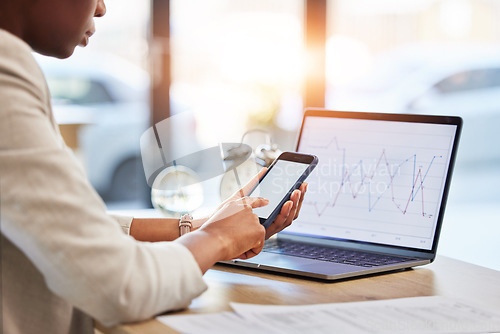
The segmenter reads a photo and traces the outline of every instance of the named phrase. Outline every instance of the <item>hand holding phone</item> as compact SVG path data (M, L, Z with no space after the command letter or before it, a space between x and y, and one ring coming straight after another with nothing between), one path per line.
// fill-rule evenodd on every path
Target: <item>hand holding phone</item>
M302 183L317 165L318 160L317 156L292 152L284 152L274 161L259 181L257 185L250 191L249 196L260 196L268 199L269 203L267 206L254 209L254 213L258 215L261 222L266 229L269 227L279 214L283 205L289 200L291 195L294 190L299 188Z

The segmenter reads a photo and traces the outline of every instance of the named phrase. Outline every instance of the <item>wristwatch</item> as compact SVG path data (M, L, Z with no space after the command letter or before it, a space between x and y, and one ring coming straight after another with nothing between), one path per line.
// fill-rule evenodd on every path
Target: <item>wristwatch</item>
M193 218L192 216L188 214L183 214L185 215L182 215L179 221L179 228L180 236L181 236L190 232L192 228L192 222Z

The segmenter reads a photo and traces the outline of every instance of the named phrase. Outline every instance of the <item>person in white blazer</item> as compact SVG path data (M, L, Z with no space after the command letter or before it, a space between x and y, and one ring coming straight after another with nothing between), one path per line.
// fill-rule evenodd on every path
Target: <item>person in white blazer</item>
M234 196L220 206L212 216L193 222L192 232L179 237L179 221L174 219L135 219L128 217L113 217L107 214L105 205L89 183L82 168L62 139L52 113L49 91L44 77L31 52L62 58L70 57L77 45L86 46L95 31L94 18L104 16L106 9L103 0L1 0L0 5L0 193L2 329L10 334L51 333L93 333L93 319L109 326L119 323L143 320L166 311L184 308L207 288L201 276L217 261L251 257L260 252L266 238L288 226L298 214L307 185L294 192L283 208L279 217L266 232L251 209L268 204L266 199ZM245 194L251 185L243 188Z

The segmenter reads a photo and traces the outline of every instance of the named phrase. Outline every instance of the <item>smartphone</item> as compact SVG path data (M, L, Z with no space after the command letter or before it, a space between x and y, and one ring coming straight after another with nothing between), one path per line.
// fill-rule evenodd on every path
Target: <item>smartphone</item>
M299 188L318 163L318 158L313 155L291 152L284 152L277 158L273 162L254 188L250 191L249 196L259 196L269 199L269 204L263 207L254 209L253 212L258 215L261 223L267 229L279 214L284 203L289 200L291 195L294 190Z

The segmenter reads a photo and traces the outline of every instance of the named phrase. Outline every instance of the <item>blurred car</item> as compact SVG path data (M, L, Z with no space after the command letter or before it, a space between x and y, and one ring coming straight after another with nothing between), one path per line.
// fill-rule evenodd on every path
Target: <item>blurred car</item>
M381 55L374 65L372 72L349 86L331 89L327 99L327 106L334 109L345 110L451 115L460 116L465 120L459 150L458 160L463 164L483 162L500 161L500 132L497 128L500 124L500 46L474 44L458 45L413 44L400 47Z
M140 137L150 126L149 77L147 72L121 59L103 54L90 53L86 51L76 53L68 59L62 60L35 55L47 79L52 97L54 113L57 122L61 124L75 124L80 125L78 133L78 152L82 159L91 184L107 202L128 201L139 201L150 207L150 189L146 182L141 158ZM177 124L174 131L187 131L191 132L195 130L194 118L188 118L187 123ZM171 111L179 113L183 109L177 105ZM196 145L192 142L184 144L190 146ZM184 147L176 147L177 151Z

